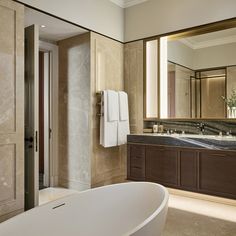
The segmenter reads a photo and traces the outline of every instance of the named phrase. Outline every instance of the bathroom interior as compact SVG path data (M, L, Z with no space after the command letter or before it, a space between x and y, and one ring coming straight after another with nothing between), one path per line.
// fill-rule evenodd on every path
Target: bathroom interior
M227 7L227 14L214 18L206 14L206 20L202 22L198 19L187 24L185 19L176 26L174 17L167 20L166 27L159 21L145 26L147 19L134 28L139 18L149 13L155 15L159 5L163 7L163 0L118 1L114 0L93 1L92 5L86 1L80 0L76 3L54 2L26 0L22 1L0 0L0 168L0 235L49 235L53 234L62 235L118 235L211 236L236 235L236 50L236 17ZM114 23L117 11L121 12L121 25L125 25L123 38L116 35L119 27ZM84 14L89 8L96 19L91 23ZM81 8L80 17L73 8L73 4ZM102 27L101 24L113 24L117 27ZM106 18L110 11L113 15L111 22ZM93 12L105 11L104 16ZM29 230L28 224L36 224ZM184 3L191 9L191 3ZM109 120L114 113L116 118ZM215 6L215 12L221 6ZM120 225L116 222L121 218Z

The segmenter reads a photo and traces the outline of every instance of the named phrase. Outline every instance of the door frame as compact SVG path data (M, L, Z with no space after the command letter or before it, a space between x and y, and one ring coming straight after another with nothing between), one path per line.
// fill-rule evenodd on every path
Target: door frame
M51 131L50 133L49 144L49 162L47 166L46 164L46 169L47 167L49 171L48 182L49 180L48 186L53 187L58 186L58 91L59 87L58 66L58 47L57 45L40 40L39 43L39 50L42 51L49 52L49 63L50 67L49 72L50 72L49 77L49 113L50 111L49 120L49 127Z
M25 210L28 210L38 205L39 199L39 174L37 170L39 170L39 155L38 150L39 142L38 144L39 125L38 121L39 115L39 100L39 87L38 83L39 79L39 39L39 30L38 25L34 25L34 24L25 28L25 79L24 83L25 89L24 91L25 95L25 122L24 120L25 128L25 192Z

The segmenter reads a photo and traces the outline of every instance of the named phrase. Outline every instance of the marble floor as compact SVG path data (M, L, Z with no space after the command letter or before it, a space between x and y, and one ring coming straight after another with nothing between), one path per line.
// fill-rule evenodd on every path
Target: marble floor
M225 204L216 203L214 202L176 195L170 194L169 205L167 220L163 236L236 236L236 206L229 205Z
M162 236L236 236L236 203L234 206L226 204L218 203L210 201L197 199L195 198L182 196L180 195L170 194L168 215L166 225ZM47 188L39 191L39 199L40 205L60 198L72 194L77 193L77 191L63 188Z
M41 205L57 199L70 195L75 193L79 193L77 192L79 191L68 189L56 187L49 187L51 188L46 188L39 191L39 205Z

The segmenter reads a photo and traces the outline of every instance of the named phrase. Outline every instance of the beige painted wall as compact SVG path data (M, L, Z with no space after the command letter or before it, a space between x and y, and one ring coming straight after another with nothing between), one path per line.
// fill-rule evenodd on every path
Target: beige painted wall
M32 6L70 21L95 31L114 38L118 40L123 41L124 37L124 10L110 1L106 0L71 0L67 1L63 0L19 0L24 3Z
M90 34L86 33L75 37L63 40L58 43L59 49L59 185L65 187L81 190L90 188L91 177L90 162L90 104Z
M125 9L125 42L129 41L143 38L151 36L174 31L182 29L200 25L230 18L235 17L236 1L234 0L196 0L183 0L179 1L175 0L150 0L144 3Z
M124 56L125 62L124 69L124 74L125 90L128 94L129 100L129 111L130 125L130 129L131 133L143 133L143 44L143 40L126 44L125 43L124 50Z
M91 121L92 133L91 142L92 154L91 158L92 164L91 168L92 178L91 183L93 187L124 181L126 177L126 144L119 147L103 148L99 143L99 116L96 115L99 111L97 104L99 97L95 94L98 92L106 89L119 90L124 90L124 66L123 62L124 58L124 45L94 33L91 33L91 103L92 117Z

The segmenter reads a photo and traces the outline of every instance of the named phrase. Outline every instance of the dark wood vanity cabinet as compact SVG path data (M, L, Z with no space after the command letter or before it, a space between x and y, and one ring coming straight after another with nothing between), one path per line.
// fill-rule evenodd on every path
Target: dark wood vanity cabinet
M217 152L201 151L199 154L199 191L211 194L215 194L219 196L226 196L236 198L236 153L232 152Z
M174 150L168 148L155 146L150 146L146 147L146 180L148 181L152 181L156 182L170 186L177 186L178 182L178 175L177 171L178 165L178 153Z
M197 156L197 152L192 150L187 149L185 150L179 150L179 154L180 158L179 163L179 186L184 189L187 190L196 190L197 188L198 183L197 179L198 175L197 170L198 163Z
M145 180L145 146L143 145L128 145L128 150L127 148L128 154L128 158L127 162L128 164L127 175L128 179L133 180L138 180L140 181Z
M162 146L155 145L133 144L128 144L128 180L147 181L159 183L165 186L179 189L214 195L236 199L236 152L226 151L218 151L198 149Z

